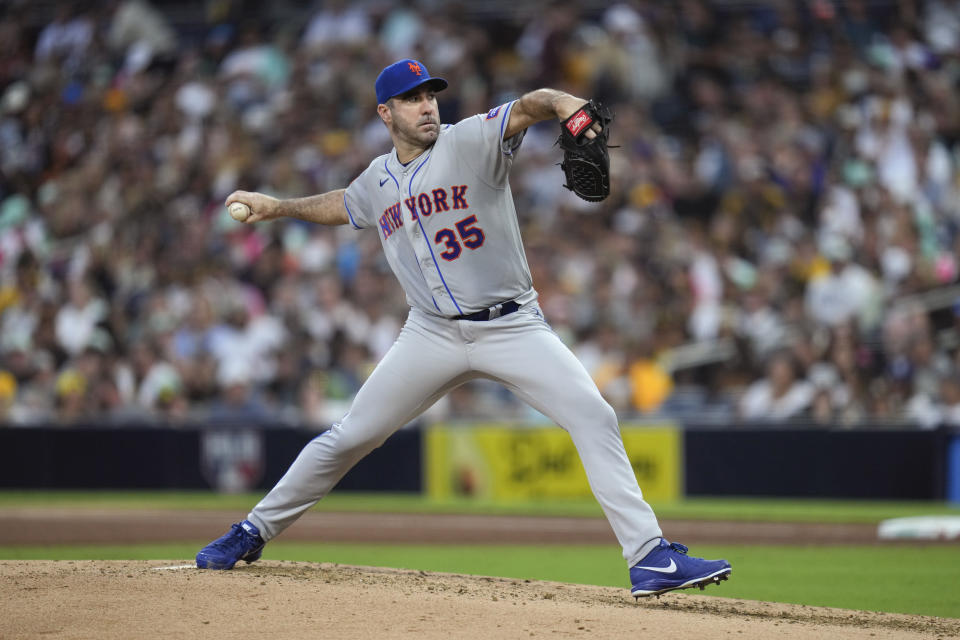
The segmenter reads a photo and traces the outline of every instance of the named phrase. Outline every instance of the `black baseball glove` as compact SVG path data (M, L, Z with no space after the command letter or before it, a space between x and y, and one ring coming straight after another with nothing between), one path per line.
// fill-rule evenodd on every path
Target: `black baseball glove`
M560 164L568 182L564 185L582 199L592 202L603 201L610 193L608 140L609 128L613 116L609 109L591 100L561 123L561 133L557 142L564 151L564 161ZM586 133L597 122L602 130L593 138L587 138Z

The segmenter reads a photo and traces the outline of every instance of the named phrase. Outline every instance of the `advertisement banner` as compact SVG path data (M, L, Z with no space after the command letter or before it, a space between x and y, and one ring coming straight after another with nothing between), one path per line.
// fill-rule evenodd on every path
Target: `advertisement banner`
M556 427L530 427L500 423L478 423L466 425L434 425L427 430L425 441L424 485L429 496L436 499L467 497L498 501L541 499L564 499L589 497L591 493L582 465L569 434ZM680 431L673 425L640 426L624 425L621 430L627 454L645 496L650 501L668 501L678 499L682 492L681 480L682 442Z

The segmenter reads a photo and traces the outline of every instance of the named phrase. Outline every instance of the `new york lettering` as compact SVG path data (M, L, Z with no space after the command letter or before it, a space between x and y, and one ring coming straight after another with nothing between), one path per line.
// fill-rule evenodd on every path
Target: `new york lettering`
M403 200L402 206L409 212L411 221L417 221L421 216L426 218L433 214L454 210L464 210L470 208L465 196L469 185L453 185L449 189L439 188L427 190ZM379 220L379 224L384 240L399 228L403 226L404 216L400 201L385 209Z

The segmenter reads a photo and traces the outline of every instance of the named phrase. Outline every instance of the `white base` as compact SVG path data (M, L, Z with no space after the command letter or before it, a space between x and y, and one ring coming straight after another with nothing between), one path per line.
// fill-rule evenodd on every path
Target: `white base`
M878 526L878 538L883 540L898 539L951 540L960 539L960 516L921 516L889 519L881 522Z

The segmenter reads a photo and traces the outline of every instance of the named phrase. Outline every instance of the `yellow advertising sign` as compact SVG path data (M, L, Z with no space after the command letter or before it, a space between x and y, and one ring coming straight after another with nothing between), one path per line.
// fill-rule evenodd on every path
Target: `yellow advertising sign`
M457 426L437 425L427 429L425 440L425 484L428 496L438 499L468 496L491 500L516 500L589 497L591 493L581 462L569 434L556 427L528 427L496 423ZM621 430L627 454L645 497L654 501L667 501L679 498L681 493L681 433L675 426L623 426Z

